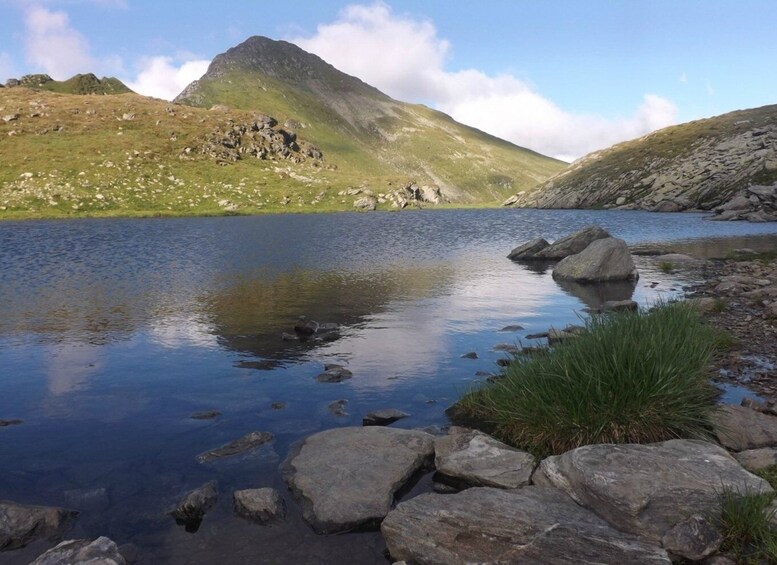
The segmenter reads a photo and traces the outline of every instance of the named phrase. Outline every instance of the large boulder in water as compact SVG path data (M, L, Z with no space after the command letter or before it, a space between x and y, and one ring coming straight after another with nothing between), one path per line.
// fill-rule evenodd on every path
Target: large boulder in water
M533 478L533 483L556 487L567 493L580 505L591 510L621 530L658 542L672 528L692 514L714 517L720 513L721 492L726 488L734 492L754 494L774 492L768 482L748 472L723 448L715 444L694 440L671 440L665 442L647 445L629 444L621 445L605 444L584 446L543 460Z
M538 252L534 257L535 259L552 260L558 260L579 253L588 247L594 241L610 237L609 233L601 227L595 225L591 225L560 239Z
M536 258L537 253L548 247L550 245L544 238L537 238L520 245L512 250L508 256L509 259L514 260L532 259Z
M619 531L590 511L582 508L558 489L530 486L515 490L508 490L483 487L469 489L457 494L424 494L401 503L384 519L381 530L393 560L430 565L462 565L474 563L571 564L575 563L668 565L672 562L659 544L642 541L631 535Z
M431 462L434 454L434 436L421 431L369 426L330 429L313 435L305 439L293 449L283 466L283 473L289 487L302 504L303 516L318 533L333 533L376 526L390 510L394 501L394 495L420 469Z
M599 282L625 280L634 280L638 278L638 273L627 245L622 239L608 237L604 239L598 239L592 243L581 252L563 259L554 269L552 274L554 279L569 280L580 282Z

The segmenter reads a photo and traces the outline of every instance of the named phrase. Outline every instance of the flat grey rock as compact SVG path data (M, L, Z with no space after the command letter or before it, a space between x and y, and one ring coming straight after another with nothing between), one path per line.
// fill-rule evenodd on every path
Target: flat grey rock
M765 414L752 409L740 406L724 405L714 412L711 419L716 437L723 446L733 451L741 451L773 446L777 446L777 417Z
M201 411L193 413L190 417L191 419L202 420L211 420L221 416L222 413L219 411L212 410L210 411Z
M554 279L569 280L586 283L591 282L601 282L625 280L634 280L638 279L638 273L627 245L624 240L610 237L594 241L582 251L574 255L568 256L560 261L553 270L552 275Z
M363 418L362 422L363 426L385 426L411 415L397 409L379 409L369 413Z
M247 434L238 439L212 450L203 453L197 456L197 460L202 463L242 454L257 448L273 440L273 434L266 432L259 432L255 431Z
M168 514L174 517L178 524L186 526L187 531L193 532L197 530L205 514L215 505L218 495L218 483L214 480L188 492L184 495L176 507L169 511Z
M457 494L424 494L399 504L383 521L381 531L393 559L428 565L512 564L540 565L593 563L619 565L667 565L671 563L663 548L617 530L591 512L575 504L568 496L556 489L530 486L517 490L507 490L482 487L469 489Z
M714 444L695 440L672 440L664 442L646 445L627 444L619 445L605 444L584 446L543 460L536 475L544 475L539 482L552 485L566 492L579 504L590 509L620 529L654 541L660 541L664 534L678 523L692 514L715 515L720 511L720 492L726 488L739 492L759 493L774 492L768 483L743 469L726 450Z
M79 512L63 508L26 505L19 504L11 501L4 500L0 502L0 551L11 550L21 548L35 540L53 537L59 535L65 531L78 516Z
M479 431L453 427L447 436L440 437L435 440L435 464L438 474L470 486L485 486L512 489L527 485L536 464L535 458L530 454L511 447Z
M302 504L303 516L318 533L333 533L376 526L390 510L394 501L394 495L420 469L431 462L434 452L434 437L424 432L383 427L340 427L311 435L296 445L283 465L283 475L289 487Z
M329 364L325 366L325 371L316 377L317 382L336 383L352 378L353 374L351 371L339 365L333 364Z
M261 524L265 524L281 521L285 519L286 511L286 505L281 495L276 489L268 488L260 488L256 489L248 489L235 491L233 494L233 506L236 513L241 516Z
M347 415L346 406L348 402L347 399L340 399L331 403L327 407L329 412L334 416L343 417Z
M99 537L93 541L84 539L63 541L40 556L29 565L125 565L126 563L117 546L112 540L106 537Z
M627 300L609 300L604 302L601 307L601 311L606 312L638 311L639 307L637 302L628 298Z

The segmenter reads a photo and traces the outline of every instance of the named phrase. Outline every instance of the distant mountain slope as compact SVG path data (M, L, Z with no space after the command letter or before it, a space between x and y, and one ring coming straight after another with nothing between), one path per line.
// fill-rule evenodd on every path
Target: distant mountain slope
M122 94L132 92L125 84L115 77L104 77L100 80L92 73L87 74L78 74L64 81L56 81L46 74L38 74L26 75L18 79L10 79L5 85L13 87L19 86L68 94L101 94L105 95Z
M467 203L496 203L517 190L531 190L540 182L564 168L566 164L460 124L448 116L423 106L396 101L356 78L343 73L324 61L292 44L263 37L254 37L216 57L203 77L186 88L175 102L208 108L219 105L262 112L273 116L321 148L329 163L337 166L343 186L367 186L376 192L385 194L411 182L438 186L443 200Z
M723 219L736 219L754 214L750 219L770 219L777 204L771 200L771 191L767 189L746 190L750 185L771 187L777 180L777 104L759 108L739 111L662 129L639 139L619 144L607 149L587 155L541 185L535 193L516 198L518 206L535 206L543 208L586 208L617 207L664 211L678 211L686 209L715 209L739 196L752 202L750 207L745 206L743 199L737 215L731 210L721 210Z

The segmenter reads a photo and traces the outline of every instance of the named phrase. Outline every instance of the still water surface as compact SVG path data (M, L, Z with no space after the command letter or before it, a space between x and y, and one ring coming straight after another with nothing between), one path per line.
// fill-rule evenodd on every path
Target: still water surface
M739 246L759 247L765 240L753 236L777 233L777 225L707 222L700 215L630 212L491 210L214 218L9 222L0 224L0 418L25 420L22 425L0 428L0 498L26 503L75 507L84 511L68 537L110 536L120 544L132 543L139 563L386 563L379 534L372 533L316 537L301 520L298 509L289 498L290 516L284 525L261 528L231 515L231 493L234 489L270 486L286 491L277 469L294 441L325 428L359 424L365 412L390 406L413 414L394 425L404 427L445 426L444 409L477 380L476 371L496 372L496 343L529 343L524 336L579 321L580 311L605 299L631 297L644 304L679 293L688 280L659 271L654 259L638 258L641 277L639 283L599 289L553 283L549 270L512 263L504 257L514 245L535 237L557 238L594 222L630 243L680 241L705 251L704 238L740 236ZM163 513L186 491L214 478L220 482L220 500L194 535L186 532ZM273 432L275 441L249 456L202 465L194 456L254 430ZM341 325L340 337L331 343L282 341L300 316ZM355 377L342 383L317 383L314 378L329 361L349 366ZM40 541L25 550L0 554L1 563L26 563L51 545ZM216 409L224 414L214 421L191 420L192 412ZM347 400L347 416L334 416L326 407L339 398ZM517 323L525 329L509 333L499 329ZM470 350L478 353L476 361L460 357Z

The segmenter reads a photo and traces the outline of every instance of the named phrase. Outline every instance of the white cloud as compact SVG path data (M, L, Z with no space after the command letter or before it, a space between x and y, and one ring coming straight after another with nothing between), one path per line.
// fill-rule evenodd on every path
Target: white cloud
M172 100L189 84L193 81L200 78L206 71L210 62L209 60L191 60L178 63L171 57L165 56L159 56L143 59L141 63L141 69L135 81L128 81L128 86L137 93L167 100Z
M38 5L31 5L26 8L24 17L25 33L25 51L27 62L35 68L42 70L57 80L66 79L77 73L90 72L97 66L90 53L88 40L77 31L71 27L67 13L60 11L53 11Z
M291 39L299 46L318 55L343 71L358 77L398 99L429 103L460 121L544 154L570 160L621 141L642 135L675 122L676 109L671 102L653 94L646 94L632 117L623 119L610 119L600 116L567 112L520 80L509 74L491 76L475 69L451 72L444 69L452 45L440 37L432 23L397 14L383 1L368 5L352 5L342 11L336 22L319 25L314 36Z

